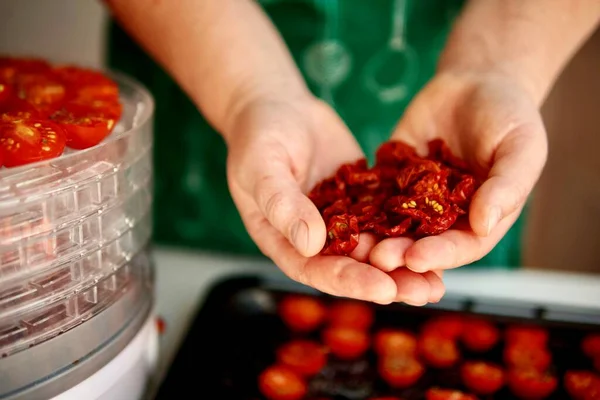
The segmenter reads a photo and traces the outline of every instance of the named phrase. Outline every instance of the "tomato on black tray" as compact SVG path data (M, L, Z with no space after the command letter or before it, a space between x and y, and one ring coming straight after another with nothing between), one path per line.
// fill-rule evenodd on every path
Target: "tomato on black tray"
M513 400L528 399L566 400L579 398L590 400L597 398L595 379L585 378L599 374L594 369L595 358L584 354L583 347L589 351L590 339L584 340L587 333L593 333L593 326L539 322L516 318L486 316L484 320L472 313L452 311L441 309L414 307L397 304L382 306L321 295L317 296L251 283L232 289L230 285L207 300L206 310L213 310L198 325L189 342L203 351L182 351L193 371L179 369L177 373L199 377L224 398L251 400L303 395L302 400L328 399L333 400L398 399L405 400L448 399ZM264 377L287 383L284 391L266 396L261 393L278 389L274 382ZM264 374L270 368L275 368L276 374ZM469 337L466 332L469 328L477 333Z

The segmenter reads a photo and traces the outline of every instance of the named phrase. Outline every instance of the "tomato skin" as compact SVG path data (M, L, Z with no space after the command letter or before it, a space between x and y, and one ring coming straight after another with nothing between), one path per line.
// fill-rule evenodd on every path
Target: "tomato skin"
M455 341L454 340L444 336L433 334L424 334L419 340L418 345L419 353L425 362L429 365L435 368L448 368L453 366L459 361L460 353Z
M280 364L288 367L297 373L303 376L311 376L320 372L327 362L327 358L325 350L319 343L307 340L294 340L280 346L276 351L277 359Z
M500 337L500 333L497 327L492 323L484 320L472 319L464 322L464 329L461 335L461 340L465 347L470 350L476 352L486 352L495 346L498 342Z
M600 333L594 333L586 336L583 340L581 346L583 351L588 357L595 358L600 357Z
M340 300L332 304L329 311L329 318L328 325L336 327L343 327L367 330L370 328L374 321L374 310L367 304L362 302L349 300Z
M64 150L66 141L64 131L57 125L49 121L41 120L26 120L28 121L5 122L0 124L0 147L3 154L3 165L7 167L14 167L23 165L38 161L54 158L62 154Z
M261 393L269 400L300 400L307 394L307 384L300 376L288 368L277 365L273 365L264 370L260 375L258 381L258 386Z
M279 303L279 314L285 324L292 330L298 332L310 332L316 330L324 321L328 312L322 301L314 297L299 295L288 295Z
M529 400L539 400L544 399L554 392L558 385L557 378L545 372L541 372L533 368L516 368L514 369L510 369L507 374L507 384L512 392L519 398Z
M535 347L525 344L520 343L520 344L509 345L505 347L503 356L505 364L510 367L530 367L540 371L546 370L550 366L552 359L550 352L544 348Z
M383 329L374 334L374 349L376 353L380 355L387 354L394 354L415 355L417 351L417 339L415 335L409 332L397 329Z
M344 327L330 327L325 329L322 334L324 343L335 356L343 360L350 360L358 358L364 354L368 349L370 345L370 339L367 332L359 329Z
M65 111L74 115L83 116L92 116L113 119L117 121L121 118L122 112L122 105L118 101L112 100L105 100L98 99L89 101L77 100L68 101L64 106L64 111Z
M515 325L506 328L504 336L506 345L512 345L521 344L542 347L546 347L548 342L549 336L548 331L541 327L522 325Z
M382 379L391 387L401 389L411 387L421 378L425 371L424 366L414 357L398 354L387 354L380 357L378 363L378 372Z
M491 363L480 361L469 361L464 363L461 369L461 376L464 383L467 388L474 393L481 395L489 395L498 391L504 384L505 377L503 369L499 366Z
M448 337L452 339L456 339L462 334L463 330L464 321L461 317L453 315L443 315L445 316L435 317L426 322L423 326L422 330L423 334L431 333Z
M0 80L0 110L1 110L4 104L14 97L14 91L11 85Z
M437 388L431 388L426 391L425 397L426 400L478 400L475 396L456 390Z
M564 387L574 400L582 400L593 393L597 391L600 395L600 377L595 373L588 371L582 371L572 370L566 372L563 380L564 382Z

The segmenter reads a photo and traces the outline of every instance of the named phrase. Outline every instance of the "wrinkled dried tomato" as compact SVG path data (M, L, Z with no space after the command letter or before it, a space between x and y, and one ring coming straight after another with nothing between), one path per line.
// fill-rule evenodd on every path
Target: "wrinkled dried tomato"
M380 240L387 237L407 236L417 238L439 234L451 228L461 215L466 214L472 197L481 183L468 170L467 163L454 155L443 140L435 139L428 143L429 154L424 157L419 156L415 148L404 142L392 141L382 144L376 153L376 164L370 169L365 159L342 165L334 176L322 181L309 193L309 197L320 211L326 223L328 236L323 254L348 255L357 247L360 232L372 232Z

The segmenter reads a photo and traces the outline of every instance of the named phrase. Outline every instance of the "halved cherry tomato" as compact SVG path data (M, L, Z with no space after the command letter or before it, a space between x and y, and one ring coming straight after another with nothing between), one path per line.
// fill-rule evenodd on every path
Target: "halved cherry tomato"
M489 395L498 391L504 384L504 371L500 366L490 363L482 361L469 361L464 363L461 369L461 377L466 387L471 391L480 395Z
M346 327L366 330L370 328L374 320L374 310L367 304L362 302L349 300L339 300L331 305L329 313L329 325L337 327Z
M461 335L461 340L465 347L470 350L476 352L484 352L489 350L495 346L499 341L500 333L497 327L489 321L477 319L469 319L464 322L463 331Z
M446 336L450 338L455 339L459 337L462 333L463 329L463 318L455 315L444 315L446 316L435 317L426 322L423 326L422 331L424 334L429 333L434 333L438 335Z
M417 350L417 340L414 334L403 330L386 328L379 331L374 335L374 349L376 353L380 355L387 354L395 354L414 355Z
M424 374L425 370L424 366L415 358L411 356L400 354L385 354L378 359L378 372L382 379L390 386L394 388L407 388L413 386L421 377Z
M11 99L5 104L0 108L1 115L0 116L0 122L13 122L26 120L33 119L40 119L40 115L38 111L29 103L21 99L15 97Z
M370 339L366 331L359 329L344 327L334 327L336 326L327 328L323 332L323 341L334 355L341 359L348 360L357 358L363 355L368 349L370 345Z
M35 74L16 75L16 85L18 97L32 104L44 117L48 117L60 108L65 98L66 90L64 85L54 76L47 73L39 73Z
M518 397L522 399L533 400L539 400L544 399L554 392L556 390L558 383L556 377L549 373L540 371L533 368L516 368L514 369L510 369L507 374L507 383L511 391Z
M546 370L549 366L552 360L551 352L544 348L536 347L525 344L515 344L513 345L509 345L505 347L503 356L505 364L509 367L530 367L540 371Z
M429 365L436 368L449 368L458 362L460 355L456 342L448 337L435 334L424 334L419 340L418 344L419 352L425 362Z
M541 327L522 325L514 325L506 328L505 335L505 343L509 345L522 343L533 346L546 347L548 341L549 335L547 330Z
M259 391L269 400L300 400L307 394L307 385L300 375L288 368L283 366L273 365L264 370L260 375L258 381Z
M18 73L42 73L50 70L50 65L45 61L33 58L24 58L0 57L0 80L9 83L14 83L16 77Z
M473 395L462 392L457 390L437 388L431 388L427 390L425 396L426 400L477 400L477 398Z
M67 141L67 146L73 149L84 149L95 146L107 137L115 126L116 120L99 116L81 115L74 114L63 110L53 115L51 119L61 126L66 133Z
M314 297L299 295L288 295L279 303L279 314L285 324L294 331L301 332L308 332L313 331L319 327L324 321L328 312L322 301Z
M600 377L595 373L588 371L571 370L566 372L563 380L564 382L564 387L574 400L580 400L585 399L585 396L596 391L600 392Z
M325 365L327 361L326 353L324 347L318 343L307 340L294 340L280 346L276 352L279 363L288 367L303 376L311 376L317 374Z
M600 357L600 333L594 333L586 336L583 340L581 346L584 353L589 357L593 358Z
M26 121L9 122L0 124L0 149L3 153L4 165L8 167L13 167L56 157L62 154L65 148L65 133L59 126L49 121L41 120L28 120Z
M54 69L54 71L68 87L70 97L84 100L97 99L109 99L114 100L118 99L119 91L117 84L101 72L74 66L62 66Z
M77 115L85 115L113 119L116 121L120 119L122 114L122 105L116 100L109 100L101 99L85 101L81 100L71 100L64 105L64 111Z

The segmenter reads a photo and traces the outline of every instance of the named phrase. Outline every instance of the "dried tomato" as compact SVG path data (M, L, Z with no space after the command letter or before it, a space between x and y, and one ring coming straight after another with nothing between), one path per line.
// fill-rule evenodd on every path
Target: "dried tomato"
M376 163L370 169L365 158L340 166L335 175L318 183L308 195L319 210L326 224L328 236L323 254L348 255L358 244L359 232L373 232L379 240L389 237L405 236L415 238L439 234L451 228L462 215L466 214L472 197L480 183L477 178L468 172L466 163L455 156L440 138L428 143L429 155L424 157L418 155L415 148L404 142L392 141L382 144L376 153Z

